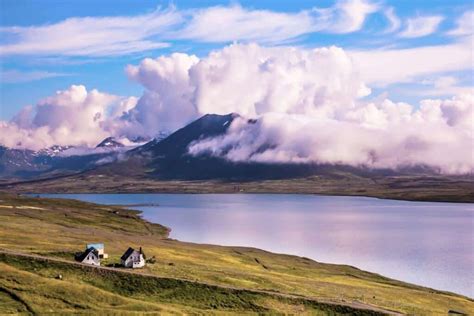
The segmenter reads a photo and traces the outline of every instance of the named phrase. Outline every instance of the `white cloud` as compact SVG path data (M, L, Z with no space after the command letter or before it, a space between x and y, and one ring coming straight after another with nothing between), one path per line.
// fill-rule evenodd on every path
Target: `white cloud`
M461 17L458 18L456 22L457 26L456 28L449 31L448 34L451 35L455 36L472 35L474 32L474 11L470 10L472 11L467 11L463 13Z
M199 60L196 56L178 53L176 53L167 57L163 56L156 59L147 58L142 61L139 66L128 66L126 71L129 78L138 82L146 88L145 92L138 102L136 106L127 113L127 125L125 128L127 134L131 134L135 133L139 135L156 136L160 131L171 131L182 126L181 125L195 118L199 114L192 102L194 89L190 83L189 71Z
M434 80L433 84L434 88L441 89L442 89L454 86L458 81L455 77L451 76L442 76Z
M73 85L66 90L58 91L53 95L42 100L34 107L26 107L21 111L9 122L0 121L0 143L9 147L22 147L34 149L39 149L55 145L75 145L94 146L103 139L115 133L113 129L114 125L109 121L115 121L118 117L114 109L122 107L129 108L135 104L125 104L129 101L133 103L133 99L125 99L95 90L88 91L83 85ZM119 110L118 115L122 114Z
M70 76L70 74L53 72L45 71L30 71L26 72L15 70L0 70L0 82L5 83L20 83L33 81L57 77Z
M423 164L448 173L465 173L473 170L474 162L470 158L472 135L470 128L462 117L470 117L473 104L473 93L448 100L427 100L422 102L419 110L407 103L395 103L387 99L371 102L364 102L359 98L371 92L363 83L348 54L336 47L307 50L292 48L266 48L254 45L232 45L214 52L202 59L183 54L175 54L153 60L147 58L140 65L128 67L129 76L144 85L147 90L131 112L136 117L142 117L136 123L143 124L156 133L161 125L169 128L170 121L178 127L192 119L207 113L226 114L234 111L245 117L234 122L229 132L224 136L197 142L190 147L190 154L210 153L235 161L340 163L358 166L393 168ZM259 118L256 124L248 124L248 117ZM443 155L447 149L451 155Z
M400 49L377 50L355 51L349 52L355 62L359 67L363 80L369 84L375 86L385 86L393 83L410 82L421 76L440 73L471 69L473 68L472 57L472 38L466 38L462 40L451 44Z
M351 61L342 49L334 47L309 50L301 50L293 48L264 48L255 44L245 45L234 44L218 51L212 52L207 58L199 60L197 57L184 54L173 54L168 57L161 57L154 60L146 59L138 66L129 66L127 70L129 77L141 83L147 89L135 108L130 113L130 117L155 134L165 125L165 129L174 129L194 118L207 113L225 114L235 112L250 116L268 112L280 112L299 113L312 112L316 115L337 115L339 107L352 105L358 96L365 95L371 91L358 80Z
M153 136L163 130L173 130L206 113L228 114L235 111L245 118L235 120L226 136L203 140L190 146L190 153L195 154L206 152L235 161L337 163L382 168L396 168L414 165L427 165L447 173L465 173L474 171L472 156L472 109L474 105L474 93L467 94L447 99L433 99L421 101L419 108L406 103L395 103L387 99L366 102L362 97L371 93L362 80L364 75L345 51L336 47L321 48L309 50L284 47L268 48L253 44L247 45L235 44L213 52L201 59L192 55L178 53L153 59L144 59L139 65L126 67L128 76L146 87L141 99L123 99L93 90L88 92L83 86L74 86L40 102L35 108L27 108L10 123L0 122L0 142L14 147L20 140L25 147L77 143L95 145L100 139L111 135L116 137L146 135ZM448 86L454 84L453 80L444 78L436 81L437 85ZM246 118L258 118L257 124L249 124ZM402 54L398 58L405 60L406 56Z
M297 37L314 31L314 20L310 11L306 10L295 13L283 13L264 10L252 10L246 9L237 4L230 6L219 6L206 8L190 12L190 20L183 29L178 30L171 34L171 38L189 39L206 42L226 42L239 40L250 41L273 42L283 41Z
M444 16L436 15L434 16L422 16L411 18L406 21L406 26L404 30L399 34L400 37L409 38L414 38L423 37L431 34L437 31L439 24L444 20Z
M239 5L216 6L199 9L179 10L173 7L165 10L156 10L150 13L133 16L101 17L74 17L51 24L35 26L9 26L0 28L0 33L9 39L0 45L0 55L26 55L72 57L106 57L129 54L168 47L171 41L183 39L199 42L228 42L237 41L269 43L283 43L314 32L338 33L351 33L361 29L367 16L379 10L379 6L367 0L339 0L330 8L310 8L296 12L280 12L245 8Z
M338 33L351 33L361 29L367 16L379 9L377 5L365 0L341 0L336 2L334 6L327 8L313 8L293 13L285 13L266 10L253 10L244 8L239 5L211 7L199 10L193 10L188 12L191 18L184 28L172 33L172 37L208 42L253 41L270 43L287 41L302 35L315 32Z
M151 38L166 31L171 27L181 22L181 15L173 8L165 10L157 10L148 14L125 17L85 17L69 18L60 22L40 26L22 27L14 26L0 28L0 32L12 39L8 43L1 44L0 49L1 55L48 55L71 56L101 56L122 55L165 47L167 43L152 40Z
M227 158L232 161L246 161L280 163L306 163L310 162L364 166L371 168L396 168L419 165L429 166L445 173L468 173L474 170L471 145L473 140L471 130L472 109L474 105L474 94L448 100L423 100L420 111L407 104L396 104L387 99L378 104L371 103L347 110L345 117L334 119L326 117L319 118L306 114L270 113L261 114L256 124L250 124L244 119L239 119L234 122L226 135L204 140L194 143L190 148L190 153L196 155L206 153Z
M417 78L417 80L408 85L402 85L390 87L390 91L392 95L397 95L398 98L409 97L431 97L429 98L438 97L449 97L455 95L468 95L474 93L474 82L467 80L458 74L456 76L452 75L441 74L439 75L431 75L424 78L423 77Z
M395 11L393 7L387 7L383 12L385 16L389 23L389 25L385 31L383 32L386 33L391 33L396 31L400 28L401 24L401 22L397 15L396 15Z
M474 93L464 94L448 99L443 100L439 99L429 99L421 101L421 111L429 109L431 110L436 109L441 111L441 116L448 125L452 127L459 127L468 135L470 135L472 139L474 111Z
M379 6L376 4L366 0L344 0L342 1L338 1L333 8L327 9L324 12L329 22L327 27L330 32L339 33L349 33L357 31L361 29L367 16L379 10Z

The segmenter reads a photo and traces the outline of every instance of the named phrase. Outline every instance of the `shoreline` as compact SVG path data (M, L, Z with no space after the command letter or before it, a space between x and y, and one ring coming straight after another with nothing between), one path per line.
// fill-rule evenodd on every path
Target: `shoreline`
M413 280L407 281L402 275L390 274L388 271L373 269L360 263L352 262L350 260L334 261L328 260L328 259L321 261L316 257L308 253L299 254L291 252L287 249L279 251L271 248L262 247L261 245L230 243L223 244L215 241L208 241L203 243L199 241L171 237L173 229L169 226L165 226L169 229L168 238L176 241L201 245L232 247L242 247L265 251L281 255L302 256L306 256L311 259L324 264L347 265L359 269L373 273L388 276L395 279L404 280L413 284L421 284ZM119 204L108 204L103 201L93 201L83 200L78 197L70 196L60 196L63 194L58 194L59 196L54 194L51 196L43 196L49 198L69 199L111 207L133 207L132 205L139 207L155 206L159 207L160 203L141 203ZM336 197L336 198L363 199L371 200L372 199L404 203L412 201L406 201L383 199L370 197L352 196L317 195L315 195L319 197L331 198ZM136 212L143 220L153 224L164 225L158 221L155 221L144 216L145 211L142 210L130 209ZM419 285L430 289L441 288L434 285L425 284ZM452 290L444 289L440 291L444 291L460 295L467 295L460 292L453 292ZM250 193L237 193L244 195L262 195L263 193L256 194ZM120 194L107 193L105 194L98 194L101 195L122 195ZM90 195L87 193L80 193L85 196ZM132 195L137 194L144 194L142 193L129 193ZM309 197L315 194L304 194ZM166 195L170 193L157 193L160 194ZM215 194L218 195L226 195L225 193ZM269 194L278 196L283 194ZM211 193L209 194L202 194L205 195L215 195ZM452 204L451 203L443 203L436 204ZM471 204L465 203L466 207ZM144 193L145 195L152 194L150 193ZM296 194L287 194L291 196ZM174 194L179 195L179 193L172 193ZM434 203L432 202L424 202L427 203ZM188 195L195 195L194 193ZM69 195L69 193L64 194Z
M251 291L270 289L279 293L308 297L314 299L330 298L343 302L357 302L403 313L416 310L420 312L430 310L438 313L449 310L469 311L474 303L470 297L452 292L401 281L344 264L329 264L298 256L262 250L258 248L187 242L169 238L170 229L145 219L142 211L78 200L55 198L34 198L9 194L0 196L0 200L6 205L13 205L13 208L0 208L0 215L6 219L0 223L0 242L4 244L3 248L19 252L26 252L58 259L62 258L72 262L73 254L82 247L85 242L105 242L110 257L103 265L118 262L123 251L129 247L142 247L149 258L156 258L156 262L137 272L170 279L186 279L207 286L213 284L221 287L206 293L206 302L214 302L222 293L221 288L235 288ZM44 273L37 272L35 263L20 262L4 259L10 269L27 269L33 279L44 278ZM90 278L79 270L73 274L91 286L101 286L94 276ZM134 284L136 275L115 275L118 285L128 278L127 284ZM181 306L188 306L191 301L180 301L178 292L169 302ZM156 291L150 288L150 297L157 295L158 300L163 290L157 278ZM108 283L106 289L115 291L115 285ZM190 291L189 300L195 300L194 290ZM28 281L34 292L36 288L33 282ZM49 272L51 267L48 263L44 268ZM430 302L428 306L414 302ZM62 282L69 282L70 277L66 277ZM111 279L105 278L102 282L111 282ZM55 281L46 281L52 284L60 284ZM39 227L35 231L29 227ZM56 231L62 232L57 234L50 234ZM18 236L13 239L7 236Z
M25 196L34 197L37 195L93 195L97 194L106 195L123 195L127 194L134 195L157 194L182 195L262 195L305 195L310 196L333 197L363 198L372 199L392 201L421 203L452 204L465 204L470 205L474 204L474 200L472 201L443 200L413 199L390 197L383 197L371 195L343 194L295 192L277 192L271 191L267 192L263 191L254 192L250 191L244 192L217 192L211 191L201 192L179 191L118 191L114 192L108 191L96 191L92 192L86 191L67 191L50 193L52 192L22 192L17 194ZM111 205L109 206L130 207L160 207L159 203L139 203L137 204L119 204ZM6 193L13 193L9 191L2 191Z
M209 179L205 180L168 180L145 177L125 177L118 175L101 175L86 173L44 179L35 179L27 181L0 183L0 191L15 193L42 194L106 194L110 193L115 194L216 194L300 194L342 196L357 196L392 200L457 203L474 203L474 180L466 177L421 175L405 176L391 176L372 178L347 175L331 176L320 176L301 178L244 181L240 180Z

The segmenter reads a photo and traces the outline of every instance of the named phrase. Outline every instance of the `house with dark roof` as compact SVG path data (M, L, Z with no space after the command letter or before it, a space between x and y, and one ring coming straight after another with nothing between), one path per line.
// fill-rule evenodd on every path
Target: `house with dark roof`
M144 267L146 263L145 260L146 258L143 252L141 246L138 251L130 247L129 247L125 253L123 254L121 258L121 262L124 267L131 268L140 268Z
M84 252L77 255L76 256L76 261L87 264L93 265L100 266L100 262L99 251L93 247L89 247L91 248L87 248Z

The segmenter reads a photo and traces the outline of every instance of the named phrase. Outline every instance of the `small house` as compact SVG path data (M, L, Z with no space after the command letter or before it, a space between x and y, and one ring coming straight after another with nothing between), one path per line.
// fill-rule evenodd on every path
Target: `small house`
M108 254L105 253L105 248L103 243L92 243L86 245L86 249L93 248L94 248L98 251L100 260L101 259L106 259L108 258Z
M76 256L76 260L82 263L93 265L100 266L100 259L98 250L92 247L87 249L82 253Z
M138 251L130 247L129 247L126 252L122 255L121 260L121 262L124 267L133 268L140 268L144 267L146 263L145 260L146 259L141 247Z

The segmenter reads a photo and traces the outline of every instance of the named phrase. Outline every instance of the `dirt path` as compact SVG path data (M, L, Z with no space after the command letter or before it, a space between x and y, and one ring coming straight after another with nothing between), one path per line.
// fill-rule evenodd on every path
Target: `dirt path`
M404 315L397 312L384 309L378 307L355 301L350 302L346 302L326 300L322 300L304 296L279 293L270 291L241 288L201 282L184 279L157 275L148 273L144 273L126 269L89 265L63 259L43 256L39 255L22 253L3 249L0 249L0 254L30 258L38 260L58 262L65 263L82 267L86 267L92 269L112 271L116 273L132 274L139 276L143 276L160 279L170 279L197 284L199 284L232 290L241 291L245 291L258 294L264 294L296 299L302 299L318 303L351 307L350 308L374 311L390 315Z

